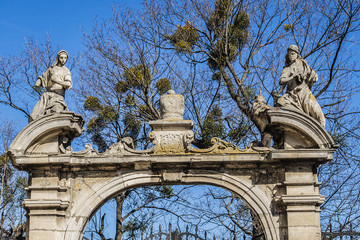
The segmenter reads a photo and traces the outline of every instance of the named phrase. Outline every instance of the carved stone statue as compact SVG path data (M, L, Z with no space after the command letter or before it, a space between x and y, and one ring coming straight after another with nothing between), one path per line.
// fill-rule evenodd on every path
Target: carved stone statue
M40 86L46 88L47 91L42 95L40 100L36 104L30 116L30 122L42 116L54 113L60 113L58 112L68 111L67 105L64 100L65 94L65 90L71 89L72 83L71 74L69 70L65 65L68 59L68 53L64 50L62 50L57 53L57 57L55 63L40 76L37 79L35 86Z
M277 98L277 102L275 106L280 107L292 108L306 113L315 119L323 126L325 126L325 118L321 108L316 99L313 95L311 91L312 86L318 80L318 75L311 68L305 60L300 56L300 52L298 46L292 45L288 48L285 60L285 65L280 78L279 83L282 86L279 92L275 93L275 97ZM279 97L279 94L286 88L286 92L283 96Z
M256 96L255 101L253 104L252 109L252 113L254 116L256 126L257 126L261 133L261 142L257 142L253 143L254 146L269 147L271 143L271 139L272 137L267 128L267 127L269 123L267 113L266 115L267 110L271 109L271 108L267 103L264 97L261 93L261 88L259 93L260 94Z

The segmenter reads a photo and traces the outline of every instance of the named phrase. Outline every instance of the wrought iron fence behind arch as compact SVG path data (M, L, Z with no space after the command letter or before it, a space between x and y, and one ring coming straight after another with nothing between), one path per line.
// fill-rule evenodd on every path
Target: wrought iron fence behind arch
M213 240L217 240L215 236L214 235L211 239L210 235L209 237L206 231L201 235L199 232L197 227L196 227L194 232L189 231L189 227L187 225L185 232L181 232L177 229L173 230L171 224L169 224L167 229L163 230L162 226L160 224L157 231L154 231L153 226L150 230L150 232L151 233L147 234L143 232L141 234L140 240ZM93 234L91 238L91 239L84 237L83 240L89 240L93 240ZM139 240L133 236L132 240ZM235 237L232 239L241 239ZM113 239L108 239L111 240Z
M197 226L194 233L190 232L189 231L189 227L187 226L185 232L181 232L176 229L174 231L171 224L169 224L167 230L162 230L162 228L160 224L159 227L158 231L154 232L153 228L151 228L149 236L145 236L145 232L141 234L141 240L204 240L208 239L207 236L207 232L205 231L202 237L199 234Z

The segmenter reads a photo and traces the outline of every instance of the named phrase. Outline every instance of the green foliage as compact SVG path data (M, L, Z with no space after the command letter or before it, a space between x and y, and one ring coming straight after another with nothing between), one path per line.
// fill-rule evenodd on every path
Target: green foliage
M174 196L174 194L172 186L162 186L160 189L160 194L162 198L172 198L170 197Z
M101 105L100 101L97 97L89 96L84 103L84 108L95 113L95 115L87 124L87 132L91 135L91 139L93 143L97 146L99 151L103 152L107 149L107 145L105 140L102 135L102 131L107 125L112 123L118 120L119 116L118 112L111 106L105 106Z
M100 133L102 132L97 131L95 132L91 135L91 139L93 143L95 143L98 148L98 150L101 154L101 152L105 152L108 147L108 146L102 134Z
M230 7L232 3L232 0L216 0L214 10L210 16L207 24L210 29L216 33L217 33L221 30L220 27L221 26L222 26L230 14L229 11Z
M248 29L250 25L250 20L249 16L246 12L242 11L241 11L236 14L236 15L235 19L231 27L231 43L236 45L241 46L248 41L249 33Z
M99 152L104 152L107 148L108 147L102 133L102 131L106 126L108 124L118 120L119 115L118 114L111 106L101 107L101 111L98 112L96 116L91 119L90 120L87 124L87 132L91 134L91 139L94 144L98 147Z
M179 52L180 53L190 53L193 49L194 45L195 45L199 38L199 34L196 29L191 22L187 21L184 26L179 25L176 30L174 34L166 37L175 48L175 50Z
M208 65L210 69L214 70L218 70L220 66L224 65L227 57L231 63L232 62L235 61L237 56L238 56L238 47L235 43L231 42L226 46L225 47L225 42L221 40L217 40L216 47L210 51L212 58L208 58Z
M0 184L1 195L0 197L1 201L0 206L1 212L0 221L2 228L2 234L0 238L2 237L14 239L17 235L17 239L22 239L22 231L21 224L23 224L23 220L21 220L25 218L21 205L27 194L25 189L28 185L27 175L24 174L18 171L13 167L9 157L5 153L0 156Z
M124 124L125 128L126 131L125 136L128 136L134 139L137 139L138 136L140 131L141 125L142 125L140 120L136 119L135 115L132 114L128 112L128 114L127 112L122 120Z
M219 82L222 80L222 76L221 72L217 71L219 72L215 72L212 76L212 80Z
M257 94L255 89L249 86L245 86L245 88L244 88L246 93L248 97L249 100L253 102L255 99Z
M217 0L215 3L215 7L208 20L207 25L214 33L215 40L215 44L210 51L211 57L208 58L208 65L211 69L216 70L221 66L225 64L226 57L231 62L235 61L239 53L239 49L247 42L249 37L249 33L250 19L248 14L243 11L239 11L235 13L235 16L232 16L233 12L233 0ZM229 31L225 31L225 28L230 24Z
M160 94L160 95L165 94L168 90L172 89L172 85L169 79L167 78L161 78L161 79L157 81L155 85Z
M105 126L106 123L105 122L103 118L96 116L91 119L90 120L87 124L87 132L89 133L93 133L101 131Z
M88 127L93 128L94 124L97 124L97 126L103 126L105 122L110 123L116 121L118 118L118 112L111 106L104 106L102 105L97 97L90 96L85 100L84 105L85 109L96 113L98 118L94 119L94 118L88 123ZM101 123L100 125L98 124Z
M134 96L132 95L128 95L125 99L125 105L128 107L132 107L136 105L136 100Z
M126 88L126 87L131 88L140 89L141 87L145 87L149 85L152 81L152 77L150 68L142 64L137 65L139 66L131 67L125 70L123 76L125 80L125 86L124 85L123 83L119 82L117 83L121 83L121 85L119 89L118 88L119 92L123 92Z
M237 141L247 135L247 133L250 128L251 127L247 124L243 124L245 125L239 125L239 126L235 128L230 130L227 134L231 142L232 141Z
M118 94L122 94L128 91L128 87L126 82L124 81L118 81L115 86L115 90Z
M27 186L28 184L28 178L23 176L21 176L17 178L16 181L16 187L23 188Z
M156 118L153 114L153 112L151 110L147 105L143 104L138 107L138 110L139 114L141 117L142 118L146 120L155 120Z
M110 123L111 123L118 120L119 116L118 112L111 106L106 106L104 107L103 107L99 114L99 115L105 122Z
M222 109L217 105L215 105L210 111L208 115L205 119L202 126L201 133L201 139L197 145L197 147L202 148L206 148L211 146L211 139L214 137L224 138L226 134L226 130L223 124L222 115Z
M87 96L89 97L85 100L84 104L84 108L89 111L97 111L101 109L101 105L99 99L97 97L91 96Z
M283 26L285 31L287 31L291 30L293 26L290 24L284 24L284 26Z
M345 138L347 137L342 134L338 132L335 132L331 134L331 136L333 139L335 143L336 144L340 146L342 148L348 147L348 144L346 140L348 140Z

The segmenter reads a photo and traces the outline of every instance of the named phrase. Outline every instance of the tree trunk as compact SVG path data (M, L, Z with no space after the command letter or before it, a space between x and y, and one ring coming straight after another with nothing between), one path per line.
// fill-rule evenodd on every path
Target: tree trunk
M116 203L116 231L115 240L120 240L122 239L123 231L122 227L123 223L124 220L122 215L123 205L126 198L129 195L130 191L131 190L127 190L127 191L121 193L115 197Z

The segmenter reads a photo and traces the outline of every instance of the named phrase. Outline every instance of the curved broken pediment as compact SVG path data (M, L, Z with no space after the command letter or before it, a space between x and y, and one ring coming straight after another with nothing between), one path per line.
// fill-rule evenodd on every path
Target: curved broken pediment
M337 148L332 138L325 128L317 121L313 118L302 112L290 109L282 108L275 108L268 109L267 113L269 122L267 127L272 134L274 138L274 142L277 143L279 148L291 149L310 148L318 148L322 149L327 148Z
M70 146L71 141L82 134L84 122L81 115L76 114L72 112L61 112L63 113L47 115L29 123L16 137L9 148L9 152L14 155L21 154L37 154L41 153L52 154L56 154L65 151L66 147Z

